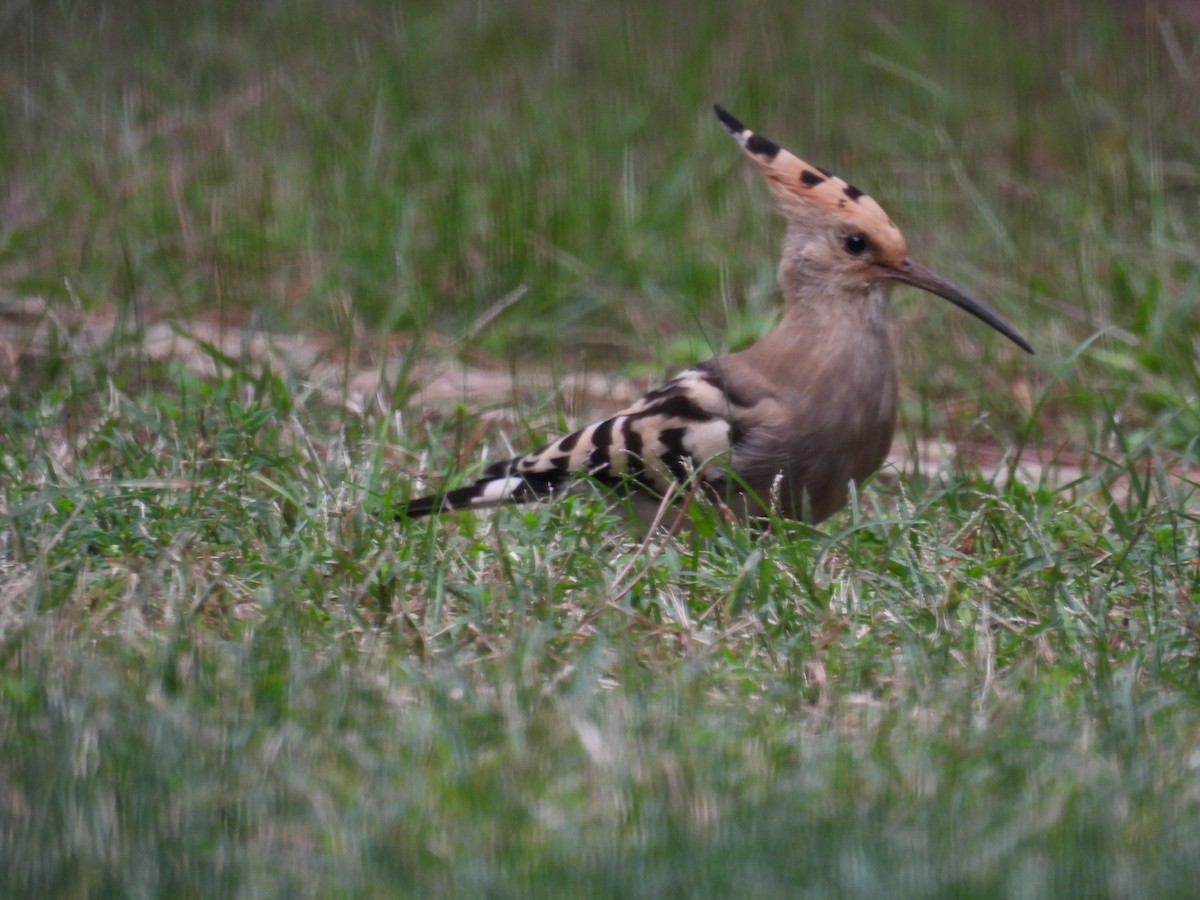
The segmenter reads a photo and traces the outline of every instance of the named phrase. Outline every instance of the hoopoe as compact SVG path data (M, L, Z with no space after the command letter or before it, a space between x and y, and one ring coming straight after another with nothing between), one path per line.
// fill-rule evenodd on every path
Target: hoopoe
M787 223L778 278L785 301L780 324L747 349L721 355L683 371L630 406L525 455L492 463L474 484L411 500L396 518L533 501L566 490L583 475L602 484L658 498L694 477L710 496L746 516L775 510L785 517L818 523L847 503L850 482L859 483L878 469L891 447L896 415L897 373L884 313L893 284L908 284L944 298L971 313L1031 354L1033 348L996 312L909 257L906 238L874 199L826 170L809 164L749 129L718 105L716 116L764 176Z

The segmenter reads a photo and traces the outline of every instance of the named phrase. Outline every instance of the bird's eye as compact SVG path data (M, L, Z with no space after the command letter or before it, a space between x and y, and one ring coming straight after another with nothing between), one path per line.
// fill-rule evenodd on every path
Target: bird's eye
M867 250L869 246L869 242L866 236L861 233L856 232L848 235L844 240L843 247L850 254L856 256L860 255Z

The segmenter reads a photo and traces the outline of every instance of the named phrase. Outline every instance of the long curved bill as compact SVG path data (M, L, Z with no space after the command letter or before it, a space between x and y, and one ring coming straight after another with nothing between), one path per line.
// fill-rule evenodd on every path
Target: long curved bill
M883 267L887 276L903 283L919 288L948 300L992 327L1028 353L1034 352L1029 343L998 314L983 303L969 295L924 266L908 257L899 267L887 266Z

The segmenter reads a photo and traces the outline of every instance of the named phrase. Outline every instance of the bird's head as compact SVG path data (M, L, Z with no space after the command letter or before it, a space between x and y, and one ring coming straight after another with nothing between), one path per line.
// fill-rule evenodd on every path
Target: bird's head
M780 209L789 222L789 243L783 265L783 276L799 278L810 277L830 284L871 286L880 283L901 282L943 297L988 324L1029 353L1034 352L1026 340L995 311L910 257L907 242L897 226L873 198L825 169L810 165L768 139L749 130L719 105L714 107L720 121L765 176Z

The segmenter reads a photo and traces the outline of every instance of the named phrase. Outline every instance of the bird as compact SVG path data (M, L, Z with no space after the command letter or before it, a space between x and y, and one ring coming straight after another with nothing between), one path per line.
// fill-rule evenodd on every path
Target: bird
M774 514L816 525L847 504L851 489L879 469L891 446L896 420L898 375L885 312L893 285L910 285L949 301L995 329L1027 353L1035 352L1028 342L993 309L911 258L903 233L872 197L821 167L812 165L747 127L719 105L714 105L716 117L764 177L786 224L778 275L783 301L780 322L749 347L698 363L645 394L631 405L526 454L490 463L472 484L412 499L397 510L397 520L547 499L587 480L653 501L679 492L680 485L696 485L729 515L745 518Z

